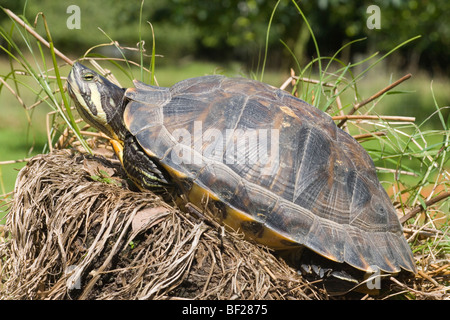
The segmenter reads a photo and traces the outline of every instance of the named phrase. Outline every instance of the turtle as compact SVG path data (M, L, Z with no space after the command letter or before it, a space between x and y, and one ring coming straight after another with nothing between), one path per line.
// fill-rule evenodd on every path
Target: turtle
M241 77L232 78L220 75L207 75L183 80L170 87L160 87L133 80L134 87L121 88L79 62L75 62L67 78L67 89L81 117L88 123L109 137L130 180L142 190L172 187L179 194L196 207L210 212L228 228L244 233L246 238L277 251L306 248L328 261L366 272L380 271L391 274L417 272L412 252L405 238L394 206L378 179L373 160L361 145L350 135L338 127L328 114L283 90L262 82Z

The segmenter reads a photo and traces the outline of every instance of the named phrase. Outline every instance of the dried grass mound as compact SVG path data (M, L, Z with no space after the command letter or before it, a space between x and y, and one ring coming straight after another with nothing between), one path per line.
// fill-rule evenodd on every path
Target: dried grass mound
M322 299L327 297L324 291L308 284L292 269L265 249L242 240L239 235L222 230L209 222L182 212L164 202L157 196L151 193L134 192L118 185L116 178L100 178L105 171L114 177L120 169L108 161L63 150L35 157L20 172L16 183L14 199L5 228L5 241L0 245L1 277L4 281L0 285L0 299L177 299L181 298L204 299Z

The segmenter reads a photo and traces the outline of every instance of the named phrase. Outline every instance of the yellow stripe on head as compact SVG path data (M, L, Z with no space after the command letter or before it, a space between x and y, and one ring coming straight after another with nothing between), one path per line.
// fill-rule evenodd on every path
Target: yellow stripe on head
M125 137L127 130L123 123L123 101L124 89L120 88L90 69L78 63L75 63L67 79L68 89L69 93L74 101L78 111L85 121L114 139L121 140Z
M90 101L91 105L93 105L97 111L97 113L95 117L97 121L101 123L106 126L108 122L107 116L105 112L104 108L102 104L102 99L98 85L98 83L94 82L92 83L88 83L89 90L91 94L90 97ZM105 101L110 101L110 99L105 99Z

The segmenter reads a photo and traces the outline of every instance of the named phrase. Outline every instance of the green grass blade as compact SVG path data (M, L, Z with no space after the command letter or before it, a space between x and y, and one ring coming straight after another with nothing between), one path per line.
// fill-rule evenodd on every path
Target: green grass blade
M269 38L271 26L276 10L281 0L278 0L273 9L269 21L266 33L265 48L264 56L261 73L260 77L260 81L263 81L264 74L265 70L265 66L267 61L268 54Z
M156 56L156 52L155 45L156 47L155 35L153 25L149 22L147 23L150 25L152 33L152 50L150 70L150 78L151 76L150 83L151 85L155 85L155 70Z
M138 30L139 40L138 45L139 43L140 64L140 80L143 82L145 82L144 77L144 67L143 69L144 61L144 43L142 39L142 14L143 10L144 0L141 1L141 2L139 14L139 23Z
M47 37L50 47L50 51L56 78L57 84L60 91L62 100L65 107L66 113L69 119L69 123L68 123L85 150L92 154L92 151L86 142L81 133L76 123L71 110L69 101L68 100L61 80L61 76L59 71L59 67L57 62L56 57L54 45L48 25L44 15L42 15Z

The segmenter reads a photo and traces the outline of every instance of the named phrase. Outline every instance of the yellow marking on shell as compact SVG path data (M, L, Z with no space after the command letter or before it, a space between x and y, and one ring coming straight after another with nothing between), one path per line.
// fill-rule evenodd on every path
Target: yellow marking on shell
M128 108L126 108L124 112L123 117L125 125L127 128L127 130L130 126L131 121L132 123L132 117L128 111Z
M148 149L143 149L147 155L149 155L151 157L157 157L157 155L155 153ZM180 174L182 174L177 171L176 172ZM174 173L175 175L175 171L174 169ZM165 167L166 167L166 166L162 165ZM167 169L169 167L165 168Z
M256 238L254 234L246 232L242 227L242 223L249 222L257 222L254 217L244 212L231 207L225 204L225 209L226 211L223 217L218 216L221 223L230 230L239 232L243 232L247 240L252 240L276 250L287 249L291 249L297 244L292 239L277 232L263 225L262 226L262 232L260 232ZM196 184L193 184L190 190L184 190L187 192L186 196L191 203L198 208L205 208L205 199L208 198L208 202L216 201L220 201L217 195L206 189ZM182 180L187 178L186 174L176 170L168 165L162 164L163 166L176 182L179 182L182 186ZM147 149L145 153L150 153Z
M283 128L289 127L292 125L288 122L284 121L283 120L282 125Z
M258 233L259 237L247 232L242 228L242 224L246 222L252 222L256 221L253 217L246 213L226 205L225 208L226 211L223 216L216 216L224 226L231 230L244 233L245 238L248 240L252 240L276 250L287 249L291 249L297 244L293 240L263 225L262 226L262 232ZM209 198L207 202L215 201L219 201L218 197L214 194L198 185L194 184L188 193L187 196L190 202L199 208L205 208L205 197Z
M162 165L172 177L176 179L177 181L182 179L186 179L187 177L187 175L186 174L176 170L173 168L169 166L162 163ZM152 152L148 151L150 150L145 149L145 152L151 156L152 156Z
M199 208L202 208L203 206L202 202L204 201L204 197L207 196L210 202L211 201L218 201L219 199L216 195L198 185L194 184L189 192L188 196L187 194L189 200L193 203Z
M132 121L133 123L134 118L136 115L136 113L132 114L130 111L130 102L127 107L126 106L125 110L123 114L123 117L125 125L128 129L130 128ZM131 88L127 90L127 91L131 89ZM134 89L133 87L132 89Z
M290 108L286 106L281 106L280 108L283 112L291 117L298 118L298 117L291 108Z
M262 225L262 232L258 233L258 238L253 234L247 232L242 228L242 224L246 222L257 222L254 217L244 212L231 207L225 204L225 212L224 217L216 217L224 226L231 230L239 232L243 232L247 240L252 240L276 250L287 249L291 249L297 244L292 239L281 234L274 230ZM220 201L217 195L206 189L196 184L193 184L190 190L185 190L187 198L192 204L198 208L204 208L206 197L209 202L216 201ZM163 164L162 165L176 182L179 182L182 186L182 180L187 179L187 175L167 165ZM150 150L145 150L147 154L151 155Z

